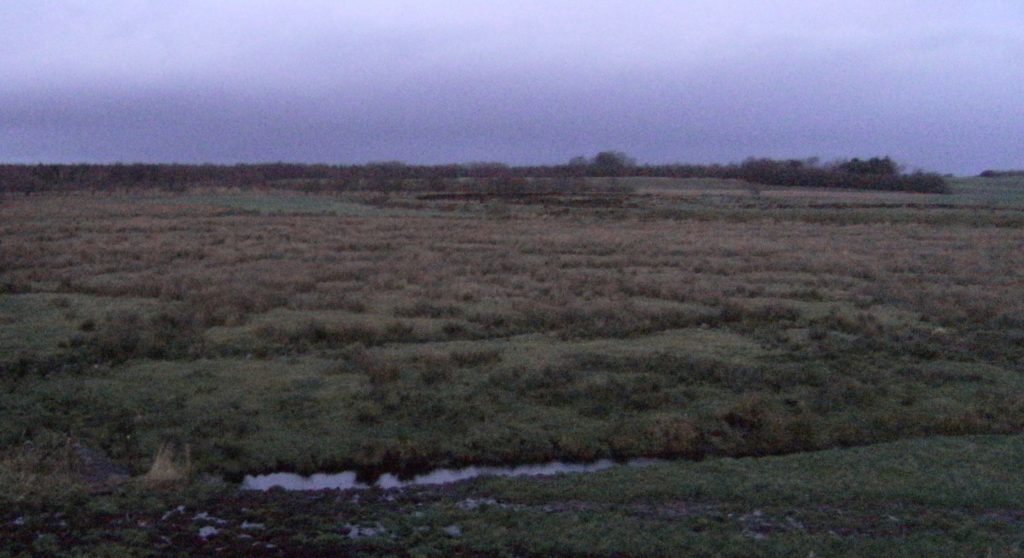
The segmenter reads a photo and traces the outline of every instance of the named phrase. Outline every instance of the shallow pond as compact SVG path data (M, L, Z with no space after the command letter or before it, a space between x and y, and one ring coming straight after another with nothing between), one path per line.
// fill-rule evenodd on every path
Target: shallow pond
M329 489L337 489L341 490L377 488L386 489L445 484L473 479L482 476L511 477L590 473L606 470L618 466L647 466L661 462L654 459L636 459L621 463L606 459L590 463L574 463L556 462L508 467L474 466L458 469L438 469L403 481L394 474L383 474L372 484L359 482L356 472L351 471L329 474L316 474L304 476L293 473L274 473L263 475L248 475L243 478L242 489L264 491L278 487L285 490L310 491Z

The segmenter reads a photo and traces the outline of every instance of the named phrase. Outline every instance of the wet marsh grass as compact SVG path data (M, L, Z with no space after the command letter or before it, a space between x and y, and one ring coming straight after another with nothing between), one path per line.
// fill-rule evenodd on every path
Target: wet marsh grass
M53 432L84 438L143 473L167 439L190 444L196 471L233 474L280 469L411 470L427 466L644 456L766 455L940 434L1003 433L1024 429L1024 219L1021 207L959 192L952 201L934 196L813 194L768 189L756 195L713 185L685 185L673 192L638 190L620 207L508 203L498 216L485 201L420 200L398 194L377 199L337 196L191 194L148 198L52 195L4 200L0 208L0 330L0 445L13 448ZM320 207L367 207L366 211L320 211Z
M34 443L0 449L0 489L4 495L0 497L0 502L15 504L45 500L52 500L83 493L87 490L81 479L76 473L76 455L69 439L62 439L58 436L40 436Z
M721 459L616 468L593 474L526 479L482 478L458 485L342 494L239 491L234 485L128 483L113 493L71 493L44 504L5 501L0 510L0 529L5 551L14 554L124 555L208 552L213 541L220 553L247 555L264 548L290 555L670 556L689 555L738 556L1020 556L1022 551L1020 503L1024 490L1020 474L1024 444L1019 436L938 437L757 459ZM196 532L206 525L217 525L216 539L202 540Z

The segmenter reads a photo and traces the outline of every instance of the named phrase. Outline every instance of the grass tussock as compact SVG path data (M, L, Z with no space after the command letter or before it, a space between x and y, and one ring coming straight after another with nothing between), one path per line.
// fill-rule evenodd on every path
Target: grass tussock
M66 438L61 441L58 437L50 436L40 438L32 443L8 447L0 451L0 501L16 506L20 503L57 500L76 494L84 494L88 488L77 471L77 459L71 440Z
M101 361L120 362L135 358L182 359L194 358L202 353L204 344L201 322L196 314L187 310L176 309L162 312L146 317L134 312L117 313L106 316L100 324L86 323L80 328L84 331L70 340L69 345Z
M930 435L1011 432L1024 425L1021 402L1024 353L1024 271L1019 248L1024 242L1023 205L1004 191L981 195L968 190L942 197L761 188L754 194L744 182L685 182L632 178L622 191L547 192L548 183L528 182L537 191L449 192L372 192L350 191L330 196L297 193L184 192L170 196L37 196L0 206L0 449L14 448L46 431L68 432L110 452L113 458L145 471L157 442L170 436L194 447L192 470L236 474L282 467L310 472L324 468L377 468L644 456L766 455Z
M267 342L299 348L322 347L343 347L354 344L372 346L396 342L407 342L414 339L414 332L411 326L400 322L392 322L383 327L360 324L328 324L315 320L310 320L296 327L282 327L271 324L263 324L255 332L257 338Z
M164 485L184 482L192 475L192 462L191 447L188 443L183 446L170 443L164 443L158 449L154 456L150 467L143 477L144 481L151 485Z

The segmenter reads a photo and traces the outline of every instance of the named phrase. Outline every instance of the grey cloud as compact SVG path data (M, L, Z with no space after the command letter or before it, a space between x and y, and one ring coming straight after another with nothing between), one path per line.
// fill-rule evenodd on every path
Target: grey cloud
M1012 2L861 2L715 2L303 2L299 8L285 2L53 2L43 5L15 0L0 7L0 63L7 78L0 85L0 160L123 160L217 162L281 160L341 162L394 159L422 162L501 160L518 163L562 161L573 155L609 148L623 149L646 161L730 161L753 155L792 157L889 154L912 165L953 172L974 172L986 167L1024 167L1021 52L1024 11Z

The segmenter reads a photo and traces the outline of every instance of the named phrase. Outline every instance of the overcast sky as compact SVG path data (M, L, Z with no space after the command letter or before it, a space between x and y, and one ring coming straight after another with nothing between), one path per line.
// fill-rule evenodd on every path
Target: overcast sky
M279 161L354 163L370 161L551 163L607 149L623 150L643 162L731 162L751 156L831 158L888 154L910 167L966 174L989 168L1024 168L1024 0L875 0L511 1L265 0L0 0L0 160L19 162L236 162Z

